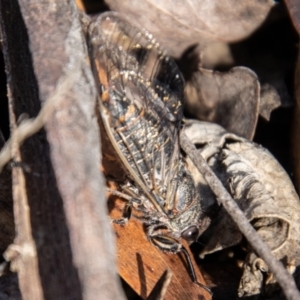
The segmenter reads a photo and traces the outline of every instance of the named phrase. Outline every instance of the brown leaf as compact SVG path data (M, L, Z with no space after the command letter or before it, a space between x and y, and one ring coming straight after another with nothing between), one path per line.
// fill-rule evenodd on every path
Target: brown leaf
M228 72L224 73L200 68L198 72L194 73L191 79L187 84L186 88L187 108L189 113L201 120L218 123L229 131L252 140L255 130L258 116L259 102L260 86L255 73L248 68L240 67L235 67Z
M173 274L172 278L164 299L211 299L209 293L192 282L189 273L188 267L182 255L177 255L164 253L152 245L147 239L141 222L133 218L124 226L113 224L116 233L117 245L117 253L119 272L122 278L144 299L148 296L159 279L166 269L171 269ZM110 213L111 218L120 218L122 209L124 202L116 198L113 203L114 207ZM182 242L190 254L194 265L197 276L199 282L205 284L202 276L194 261L187 244Z
M111 9L120 12L122 16L128 20L138 28L144 27L155 36L160 43L174 56L180 56L185 49L191 45L200 43L202 50L208 44L214 41L225 41L230 42L239 40L244 38L251 34L265 19L271 8L274 4L273 0L259 1L246 1L230 0L226 1L210 0L205 0L199 1L195 0L185 1L161 1L157 0L143 1L136 0L134 1L106 0Z

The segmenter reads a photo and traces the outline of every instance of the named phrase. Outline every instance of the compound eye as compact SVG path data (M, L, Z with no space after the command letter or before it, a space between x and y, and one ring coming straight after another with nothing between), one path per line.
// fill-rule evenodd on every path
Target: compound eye
M198 228L196 227L198 226L192 226L187 229L181 234L182 238L183 238L188 241L190 242L194 241L198 238L199 232Z

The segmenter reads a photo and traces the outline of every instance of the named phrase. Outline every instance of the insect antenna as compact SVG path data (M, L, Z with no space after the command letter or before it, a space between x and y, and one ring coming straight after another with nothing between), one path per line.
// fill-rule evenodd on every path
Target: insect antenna
M133 201L134 198L126 194L116 190L110 188L106 188L107 192L111 193L112 195L117 196L124 199L125 200L129 201ZM134 202L136 202L135 200Z

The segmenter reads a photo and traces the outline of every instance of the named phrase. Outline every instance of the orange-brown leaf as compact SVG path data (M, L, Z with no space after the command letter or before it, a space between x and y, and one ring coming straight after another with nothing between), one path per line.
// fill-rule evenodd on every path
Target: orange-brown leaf
M177 255L164 253L152 245L147 239L141 222L133 218L124 226L113 224L116 233L117 247L117 256L119 273L124 280L145 300L161 276L166 269L171 269L173 275L164 299L211 299L209 293L192 282L187 265L182 255ZM124 202L117 199L114 203L115 207L111 210L110 215L113 218L120 218L120 209L124 206ZM199 282L205 284L202 276L193 259L193 262L197 276ZM188 251L190 251L187 245L184 244Z

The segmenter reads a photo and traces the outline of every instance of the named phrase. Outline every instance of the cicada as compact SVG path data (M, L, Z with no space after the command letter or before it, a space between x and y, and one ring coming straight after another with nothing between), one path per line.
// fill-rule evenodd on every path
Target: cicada
M195 241L205 228L205 217L193 178L187 169L184 156L180 151L179 134L183 116L183 102L184 80L174 60L165 54L151 34L144 30L140 31L121 19L117 13L108 12L103 14L90 24L89 35L93 69L99 91L99 107L102 121L107 135L114 149L126 170L130 179L121 189L122 193L128 195L122 219L114 221L123 225L130 217L133 209L142 213L141 221L146 225L146 234L150 241L161 250L173 253L184 252L191 270L192 281L198 283L188 253L178 239L182 238L190 242Z

